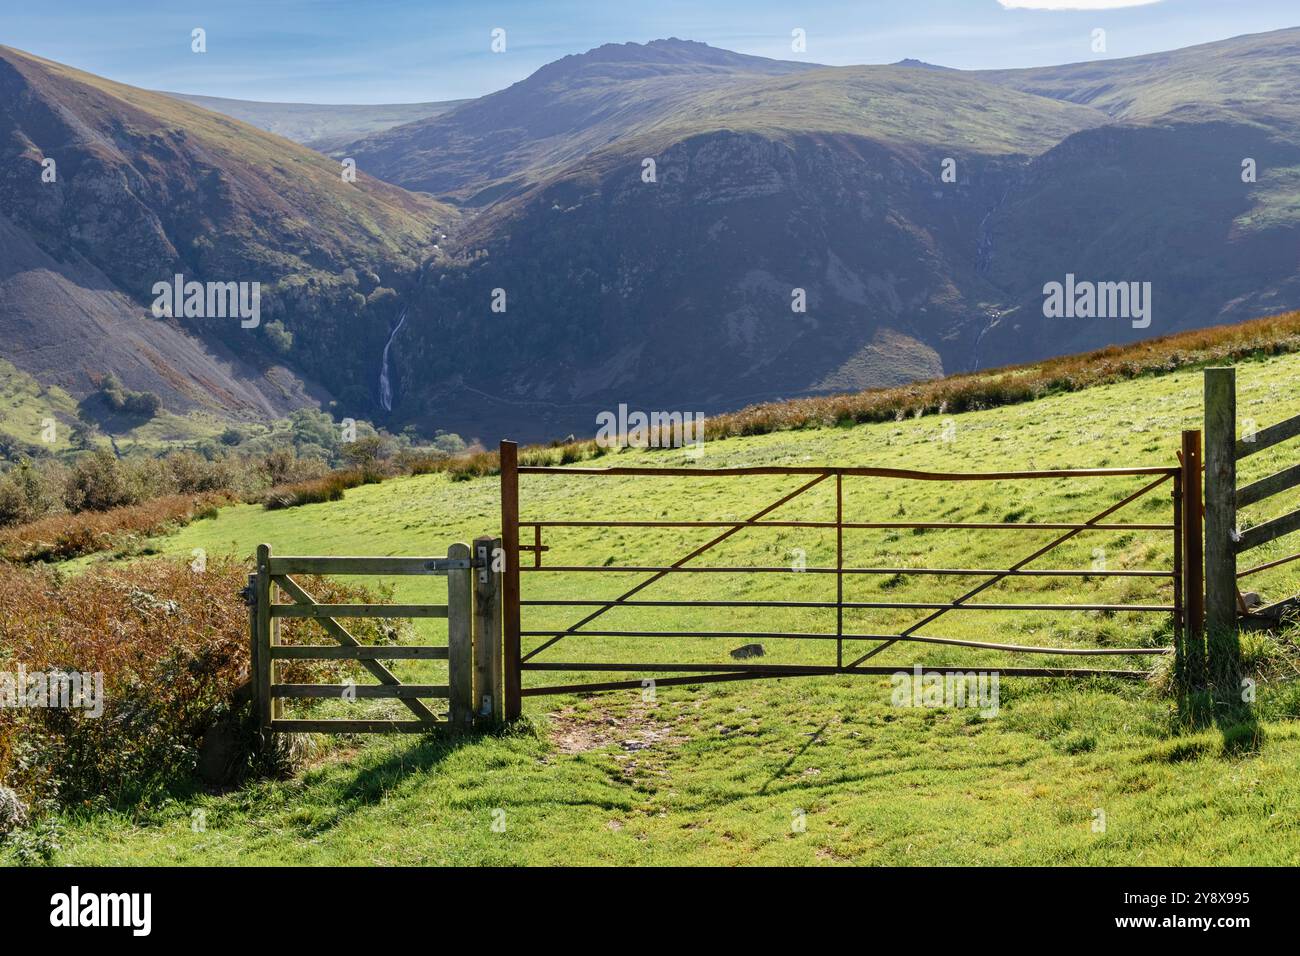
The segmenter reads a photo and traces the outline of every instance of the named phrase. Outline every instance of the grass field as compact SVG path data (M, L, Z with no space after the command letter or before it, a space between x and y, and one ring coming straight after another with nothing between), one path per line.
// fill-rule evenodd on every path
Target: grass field
M510 732L463 740L367 739L323 744L312 767L293 780L256 783L225 794L196 794L133 816L101 813L67 817L59 863L917 863L1294 864L1300 857L1300 684L1296 683L1294 634L1246 638L1246 663L1263 677L1253 721L1188 728L1153 683L1003 679L998 713L891 706L889 677L839 676L661 688L649 702L637 691L525 699L525 723ZM1181 429L1199 426L1201 375L1188 370L987 411L721 440L707 444L700 465L845 464L951 471L1171 465ZM262 541L281 554L435 554L500 526L496 478L459 481L433 474L352 489L343 502L273 512L239 505L152 543L158 553L249 553ZM947 484L845 479L845 519L1031 522L1084 520L1139 487L1143 478ZM797 479L523 477L524 518L741 519L798 486ZM973 611L946 615L921 633L1054 647L1154 647L1170 641L1167 613ZM847 531L846 565L1004 567L1051 539L1052 531ZM666 564L716 533L696 529L554 529L546 564ZM620 609L601 618L611 629L834 630L833 610ZM753 576L675 575L639 597L673 599L829 600L834 598L834 577L793 572ZM981 601L1169 604L1171 586L1156 579L1026 578L985 591ZM541 658L591 663L594 677L601 661L719 661L745 639L568 638ZM749 528L700 563L812 567L834 562L834 531ZM1173 535L1161 530L1084 534L1036 567L1168 569ZM1262 426L1300 411L1300 355L1243 363L1238 372L1240 415ZM1149 666L1151 658L1020 657L946 646L895 644L872 662L907 664ZM947 601L979 580L850 576L847 600ZM524 598L614 597L642 575L525 575ZM766 640L763 662L834 663L833 643ZM846 613L846 631L871 634L904 626L929 612L872 610ZM825 482L771 517L833 518L833 488ZM1172 512L1167 487L1113 516L1116 522L1166 523ZM1249 580L1269 600L1300 592L1300 572L1289 564ZM1295 461L1285 444L1243 462L1243 483ZM440 578L394 580L396 600L439 601ZM525 609L525 629L568 624L582 609ZM597 464L681 464L681 452L630 451ZM1242 516L1249 524L1298 507L1293 495ZM1249 564L1288 553L1286 540L1251 554ZM432 665L412 663L403 676L425 676ZM846 661L874 644L847 642ZM530 672L525 684L552 682Z

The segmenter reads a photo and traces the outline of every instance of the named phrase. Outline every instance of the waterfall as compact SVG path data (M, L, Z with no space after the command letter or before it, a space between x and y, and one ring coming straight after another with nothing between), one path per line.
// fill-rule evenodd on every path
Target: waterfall
M400 316L398 324L392 331L383 351L382 361L379 379L379 395L381 404L386 411L392 412L393 395L391 383L389 358L390 350L393 341L405 322L408 310L403 310Z

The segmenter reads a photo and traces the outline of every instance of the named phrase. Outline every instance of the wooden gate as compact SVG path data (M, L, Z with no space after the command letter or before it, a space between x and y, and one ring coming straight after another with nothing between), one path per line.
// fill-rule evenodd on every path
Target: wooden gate
M1240 580L1300 559L1300 553L1281 556L1238 571L1238 556L1300 529L1300 508L1239 530L1237 511L1265 503L1281 493L1300 486L1300 464L1294 464L1244 486L1237 486L1237 462L1300 434L1300 415L1260 429L1246 428L1238 439L1235 368L1226 367L1205 369L1205 515L1206 621L1208 630L1229 641L1228 652L1232 651L1238 620L1276 623L1285 612L1300 609L1300 598L1293 594L1260 607L1248 607L1239 587Z
M260 545L249 585L252 676L260 722L264 732L427 732L442 726L465 728L477 717L499 718L501 704L499 571L492 571L490 557L497 539L476 539L474 552L465 544L450 545L444 557L365 557L273 556L270 545ZM446 604L321 604L292 576L313 575L446 577ZM447 645L367 645L358 640L340 620L368 618L445 618L449 624ZM284 716L284 701L303 698L355 700L396 699L411 713L410 719L297 719ZM279 682L280 662L292 660L354 660L377 680L374 684L304 684ZM403 683L384 662L447 660L447 684ZM311 619L336 643L324 645L282 645L279 624L286 619ZM440 716L426 701L446 700L446 714Z
M609 672L692 675L654 678L658 686L787 676L896 673L905 665L868 664L869 660L897 642L952 645L1028 655L1111 656L1182 654L1185 634L1198 635L1203 622L1201 586L1200 432L1185 432L1180 464L1175 467L1104 468L971 474L949 474L862 467L651 468L633 467L591 468L520 466L514 442L500 444L502 532L505 549L504 606L505 717L518 717L523 696L643 687L642 679L524 687L525 672ZM1067 523L851 521L844 516L844 483L858 476L913 482L1029 482L1057 478L1114 479L1125 475L1147 479L1139 488L1093 515ZM519 475L546 475L589 483L609 476L637 476L646 479L790 476L796 487L743 520L533 520L520 515ZM832 580L835 595L820 601L672 601L639 599L636 595L672 574L789 574L790 567L699 565L696 559L743 531L758 528L817 528L835 531L835 565L800 569ZM985 611L1133 612L1170 615L1173 647L1039 647L938 636L920 631L951 611ZM995 568L874 567L846 565L844 531L859 529L941 529L1007 532L1058 531L1049 543ZM833 659L817 665L627 661L593 663L539 658L565 639L655 637L818 640L834 645ZM717 530L712 538L670 563L655 565L557 565L543 561L548 532L577 527ZM835 629L819 632L600 629L596 622L610 610L672 606L730 608L809 608L835 612ZM1026 576L1155 578L1173 581L1170 604L1058 604L973 602L973 598L1002 581ZM1137 569L1047 569L1028 566L1081 533L1137 530L1167 532L1169 567ZM925 603L845 601L844 586L848 576L901 574L976 579L950 600ZM901 607L921 612L915 623L891 633L857 633L845 630L845 610ZM768 516L811 489L828 482L835 488L833 521L785 520ZM1128 505L1162 488L1171 495L1170 518L1164 522L1113 522L1106 520ZM592 574L641 573L646 577L614 599L595 599L581 594L579 579ZM575 581L575 595L557 599L523 599L520 579L536 574L562 575ZM1008 676L1108 676L1146 678L1146 670L1042 667L996 668ZM524 609L545 607L590 608L571 625L559 628L531 628L523 619ZM845 642L874 641L872 649L846 661ZM520 562L524 551L532 554L530 566ZM946 673L968 668L923 668Z

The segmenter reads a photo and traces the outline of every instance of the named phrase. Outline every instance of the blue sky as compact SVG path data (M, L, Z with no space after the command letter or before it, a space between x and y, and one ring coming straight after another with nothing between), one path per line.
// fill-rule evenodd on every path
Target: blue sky
M1032 66L1139 54L1300 24L1298 0L858 0L854 2L742 0L530 0L129 0L0 0L0 42L136 86L249 99L341 103L411 102L476 96L504 87L553 59L606 43L677 36L748 53L832 64L883 63L909 57L961 68ZM792 54L789 37L796 26L807 32L807 53ZM492 54L489 35L496 26L506 30L507 52ZM206 29L208 53L190 52L191 29ZM1090 34L1096 28L1106 29L1107 51L1093 53ZM1109 9L1029 9L1024 7L1113 7Z

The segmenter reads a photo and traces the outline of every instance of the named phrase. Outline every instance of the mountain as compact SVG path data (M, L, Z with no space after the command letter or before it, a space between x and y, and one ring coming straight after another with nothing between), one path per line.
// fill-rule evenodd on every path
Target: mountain
M953 68L943 66L929 63L915 58L905 58L893 64L895 66L934 70L952 70Z
M398 294L415 283L423 256L455 212L442 204L361 175L345 183L338 162L246 124L163 95L125 86L0 46L0 352L21 370L83 397L110 371L131 388L155 391L172 411L208 410L230 415L260 417L336 397L358 407L368 405ZM178 274L191 281L261 283L261 327L247 330L237 318L152 318L153 286ZM369 348L369 368L354 358ZM49 159L53 181L42 181Z
M746 83L743 96L730 87L695 93L667 117L634 130L547 178L544 173L462 225L457 244L475 255L447 263L425 287L402 345L400 371L413 403L471 418L461 427L488 434L525 423L539 436L592 428L596 412L619 405L713 412L752 400L890 384L940 374L947 365L944 337L960 327L970 307L962 296L994 301L998 292L979 275L975 252L989 197L1028 159L1073 132L1105 122L1095 111L936 72L884 67L810 70ZM963 181L946 191L938 179L942 160L955 152ZM506 314L487 311L494 288L507 293ZM460 402L462 380L493 398ZM656 160L657 183L642 181L643 158ZM807 312L791 311L795 289L805 290Z
M1300 305L1300 99L1300 30L1293 29L1231 39L1160 54L1045 68L978 73L978 78L1029 93L1084 105L1106 114L1111 123L1067 138L1030 164L989 216L987 275L1003 291L1002 316L983 333L980 357L1022 359L1076 351L1164 332L1268 314ZM1151 281L1155 312L1150 329L1114 328L1096 320L1075 325L1042 319L1041 282L1063 279L1068 272L1084 278ZM1243 183L1243 162L1252 163L1257 181Z
M976 72L975 77L1038 95L1097 108L1117 121L1216 121L1260 123L1293 139L1300 123L1300 101L1293 95L1300 68L1300 29L1285 29L1262 34L1248 35L1160 53L1039 68Z
M335 152L355 157L359 166L377 177L409 189L460 195L479 206L622 138L672 117L692 94L741 90L748 81L814 70L817 65L743 55L676 38L645 43L608 44L580 55L570 55L543 67L524 80L444 114L372 135Z
M166 93L166 95L239 120L266 131L323 152L329 152L359 138L400 125L440 115L469 101L465 100L399 104L345 105L263 102L181 93Z
M458 428L532 438L593 431L595 413L619 405L712 412L754 400L864 387L1070 352L1300 307L1300 125L1295 110L1300 30L1286 30L1168 54L1033 70L973 72L906 65L862 67L735 63L710 48L678 41L605 48L559 61L504 91L435 118L395 128L347 147L367 171L463 204L468 215L422 289L398 344L396 416L451 421ZM1046 319L1043 287L1068 277L1100 282L1151 282L1151 319ZM1258 182L1241 181L1245 158L1256 161ZM504 315L488 310L497 289L508 296ZM655 159L656 183L641 180L646 158ZM955 161L956 182L942 178L947 159ZM800 288L808 311L790 308Z

